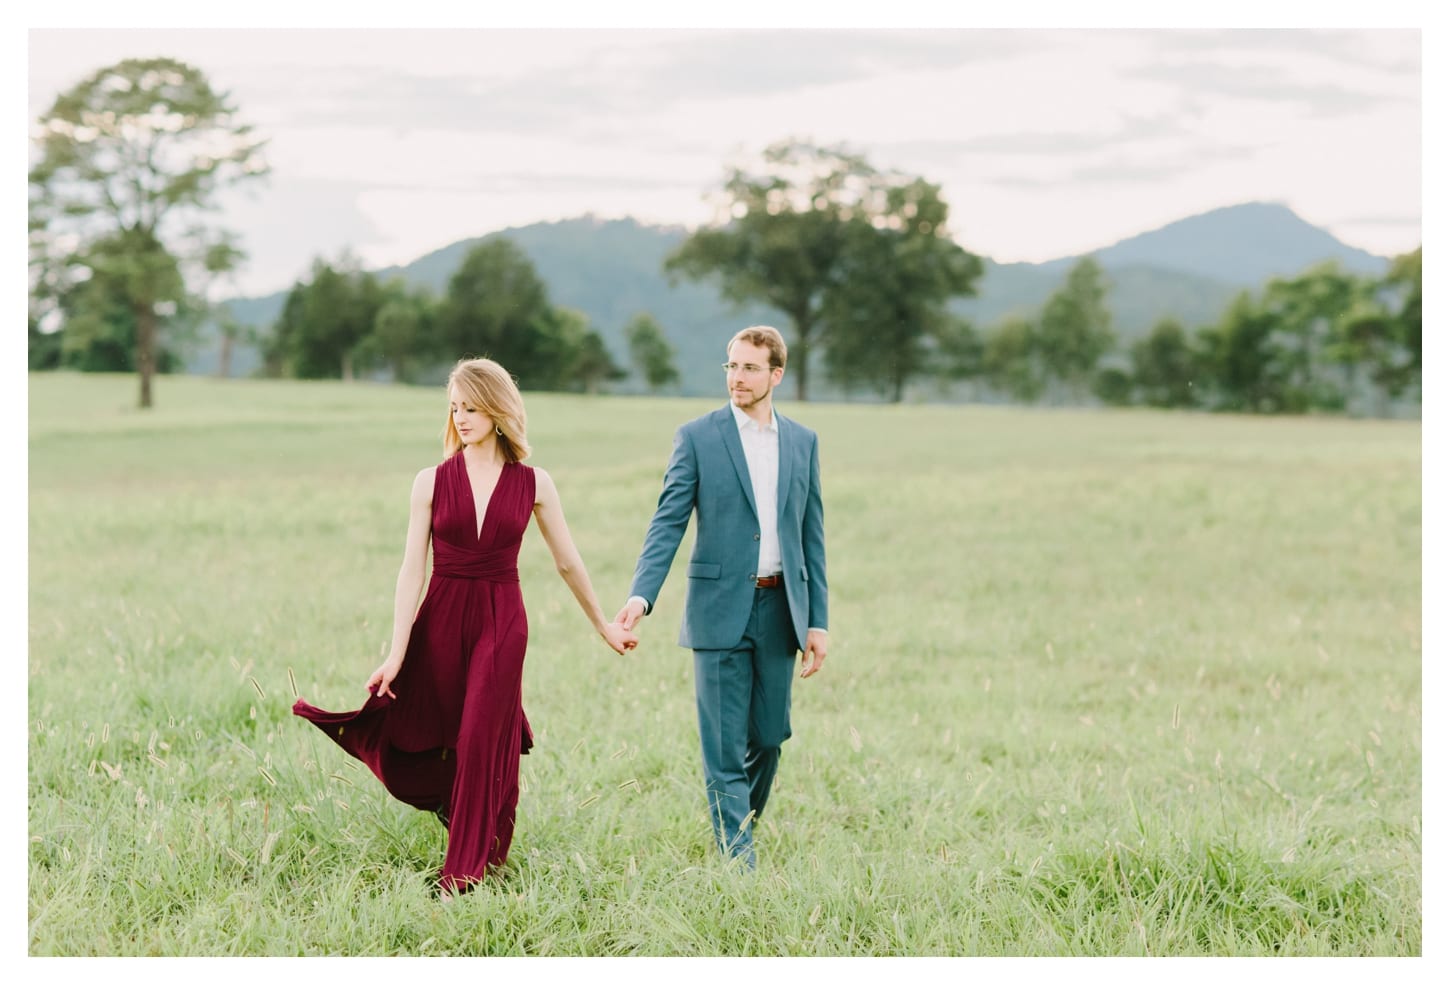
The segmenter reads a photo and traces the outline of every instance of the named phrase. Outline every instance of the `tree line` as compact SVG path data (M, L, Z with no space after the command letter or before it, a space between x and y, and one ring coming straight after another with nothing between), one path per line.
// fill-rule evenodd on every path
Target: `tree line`
M935 374L945 382L973 381L998 395L1021 403L1101 403L1259 413L1343 412L1353 404L1383 415L1397 399L1418 399L1421 382L1421 249L1396 257L1383 277L1356 276L1327 261L1292 277L1273 279L1259 291L1242 291L1212 324L1189 328L1173 317L1161 318L1144 338L1121 340L1113 330L1107 274L1091 256L1081 259L1070 269L1065 282L1035 315L1011 316L982 332L960 319L940 339Z
M363 372L383 372L400 383L435 375L461 356L484 355L506 365L524 389L595 392L632 374L613 358L604 340L580 311L554 306L528 255L507 239L495 239L475 246L466 254L441 298L398 277L383 281L346 256L337 263L315 260L310 279L295 283L270 331L258 336L266 375L313 379L352 379ZM674 349L651 314L640 312L625 328L631 363L652 391L678 380Z
M1136 404L1259 412L1337 411L1367 402L1382 411L1399 398L1419 398L1421 250L1396 258L1384 278L1356 277L1327 264L1240 294L1213 325L1188 327L1165 317L1142 340L1120 341L1112 325L1108 276L1091 256L1078 261L1042 308L981 328L951 312L952 300L974 296L985 265L948 236L949 209L939 186L917 176L877 170L857 153L788 139L767 149L758 163L730 168L715 194L716 220L690 234L664 262L666 276L713 283L727 302L765 304L781 313L796 396L808 400L817 370L845 391L900 402L915 383L1023 402ZM468 354L499 359L529 389L598 392L635 373L654 391L680 379L667 335L646 311L626 326L629 367L621 367L583 313L554 305L527 256L507 239L493 239L470 250L440 297L396 279L383 282L351 258L315 261L309 277L294 284L275 323L259 330L240 326L206 297L246 261L231 235L201 221L220 189L267 173L261 141L197 69L171 59L146 59L109 65L61 96L37 126L38 159L30 171L30 366L137 371L141 406L151 406L151 375L178 366L176 348L205 321L219 330L222 373L237 340L258 346L271 376L350 379L367 373L411 381Z

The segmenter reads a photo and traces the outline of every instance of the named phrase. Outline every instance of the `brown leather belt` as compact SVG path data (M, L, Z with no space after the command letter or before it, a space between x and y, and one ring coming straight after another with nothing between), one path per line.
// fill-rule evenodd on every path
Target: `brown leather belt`
M757 588L761 588L768 589L781 587L783 583L782 575L778 574L762 577L757 577L755 583Z

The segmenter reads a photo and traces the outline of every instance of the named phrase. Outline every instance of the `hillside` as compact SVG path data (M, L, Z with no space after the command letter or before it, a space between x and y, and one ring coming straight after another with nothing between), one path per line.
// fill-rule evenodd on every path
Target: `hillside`
M652 313L675 346L685 395L712 394L720 388L718 365L722 343L741 326L762 321L787 329L785 316L761 304L734 310L709 283L671 282L661 269L665 256L688 235L684 228L646 226L633 221L580 218L508 229L448 245L404 266L378 270L381 276L397 275L441 293L465 254L476 244L500 237L510 238L532 259L555 304L583 312L623 365L629 363L622 329L637 312ZM1316 262L1333 259L1358 274L1381 274L1388 260L1345 245L1279 204L1249 203L1190 217L1094 251L1111 285L1108 300L1119 335L1128 339L1142 336L1161 318L1174 317L1190 328L1213 322L1238 290L1257 287L1273 277L1293 275ZM1076 256L1037 264L999 264L987 259L976 297L957 299L952 308L985 329L1009 314L1032 315L1062 283ZM286 292L228 301L234 317L248 325L269 326L282 307ZM188 364L189 372L208 373L216 370L215 344L203 343ZM244 347L233 356L234 374L247 375L259 364L257 353ZM819 373L817 395L832 396ZM640 390L638 380L629 380L618 389Z

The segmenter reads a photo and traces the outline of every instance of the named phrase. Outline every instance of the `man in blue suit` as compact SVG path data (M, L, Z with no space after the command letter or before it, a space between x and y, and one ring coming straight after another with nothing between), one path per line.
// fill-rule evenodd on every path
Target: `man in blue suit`
M627 603L615 619L631 630L654 606L693 512L696 518L696 538L690 560L679 644L694 651L697 710L709 809L720 849L754 868L753 824L764 809L777 768L781 744L790 736L789 711L796 652L801 652L801 677L810 677L821 668L827 652L827 578L817 436L814 432L773 412L772 393L783 377L787 348L777 329L756 325L738 332L727 347L726 378L730 404L682 425L676 433L657 508L647 530Z

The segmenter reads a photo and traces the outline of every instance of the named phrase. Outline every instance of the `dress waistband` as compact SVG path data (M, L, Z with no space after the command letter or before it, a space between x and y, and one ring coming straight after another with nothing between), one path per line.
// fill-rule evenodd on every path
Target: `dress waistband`
M435 576L506 583L518 583L517 548L486 552L461 548L435 537L433 541L434 558L432 571Z

